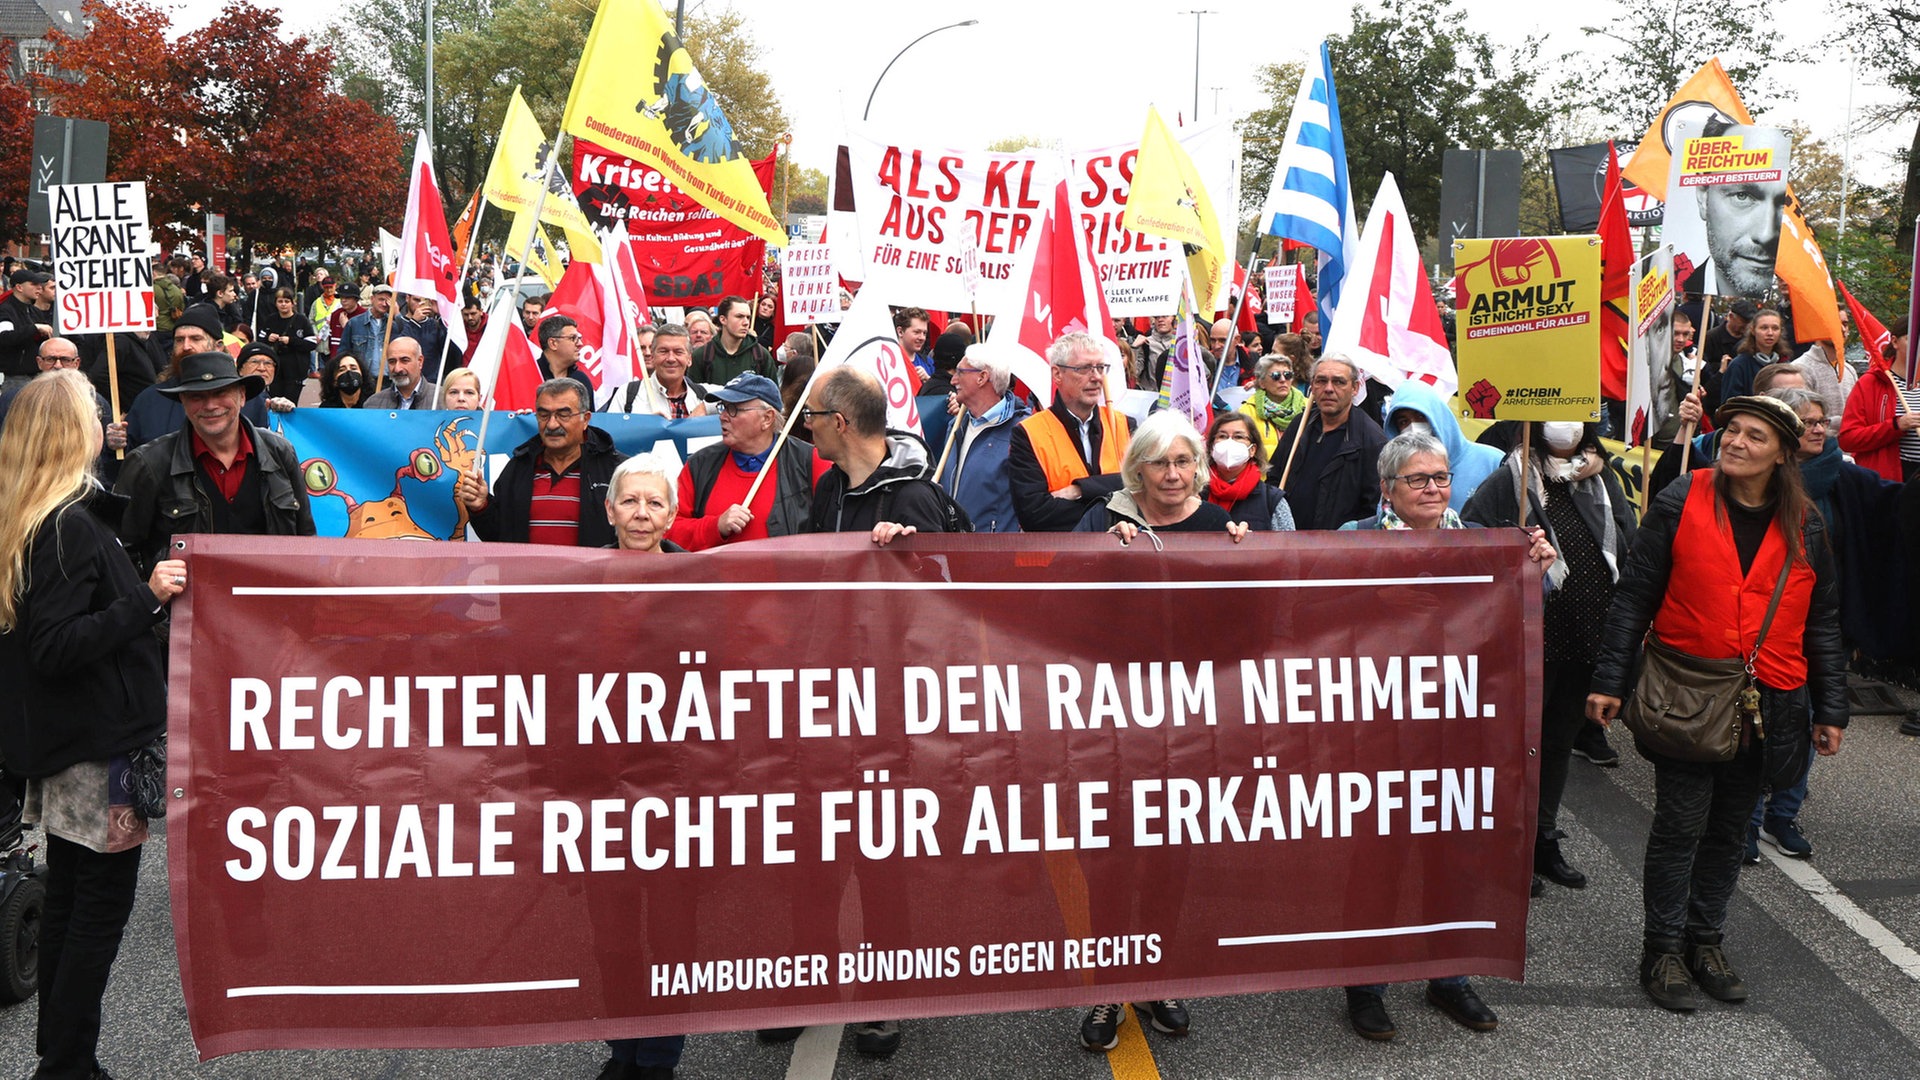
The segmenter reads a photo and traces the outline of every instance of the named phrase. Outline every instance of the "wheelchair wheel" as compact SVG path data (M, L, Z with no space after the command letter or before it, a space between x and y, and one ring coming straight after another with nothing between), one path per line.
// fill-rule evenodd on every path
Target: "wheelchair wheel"
M24 1001L36 994L39 939L45 896L45 885L37 878L27 877L18 884L0 907L0 1003L14 1003Z

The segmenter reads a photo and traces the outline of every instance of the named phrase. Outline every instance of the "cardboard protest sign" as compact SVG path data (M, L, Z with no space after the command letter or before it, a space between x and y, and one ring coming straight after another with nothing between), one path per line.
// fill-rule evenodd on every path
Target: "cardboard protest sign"
M855 136L848 143L848 176L857 208L866 289L877 288L889 303L941 310L1012 314L1023 303L1030 244L1058 181L1068 180L1076 226L1084 232L1113 317L1171 315L1182 287L1177 245L1127 228L1123 221L1139 146L1124 144L1059 152L1035 150L1012 154L901 145ZM1229 216L1238 199L1239 138L1226 123L1182 131L1179 141L1202 174L1215 204ZM962 235L970 236L978 256L979 280L976 296L966 290ZM1231 221L1221 223L1223 236L1233 232Z
M1689 375L1673 351L1673 321L1678 305L1674 287L1672 247L1663 245L1639 259L1634 267L1631 322L1633 327L1629 354L1626 408L1628 445L1639 446L1651 438L1656 448L1666 449L1679 429L1677 408Z
M1461 975L1522 976L1539 757L1541 579L1513 530L1169 537L1149 572L1106 536L904 537L878 552L865 535L788 537L680 560L512 544L367 544L324 539L198 535L187 539L195 583L173 610L168 836L171 896L185 1005L200 1054L292 1047L490 1046L1034 1009ZM1254 599L1255 621L1163 618L1219 590Z
M1588 421L1600 417L1599 362L1600 242L1597 236L1468 239L1455 242L1457 335L1459 384L1473 416L1485 419Z
M843 313L839 301L839 283L833 266L830 246L824 243L792 243L781 252L781 289L784 308L783 322L789 325L805 325L840 322Z
M58 330L63 334L154 331L155 321L152 270L152 236L148 221L145 183L141 181L91 184L57 185L49 188L53 269L57 290Z
M1685 290L1725 296L1761 297L1772 288L1781 237L1782 215L1791 200L1787 182L1791 144L1789 133L1779 129L1697 120L1682 126L1679 147L1669 162L1667 209L1662 238L1674 247L1676 270Z
M1270 325L1279 326L1290 325L1295 321L1297 297L1306 292L1304 265L1296 263L1269 265L1265 270L1265 289L1264 310Z

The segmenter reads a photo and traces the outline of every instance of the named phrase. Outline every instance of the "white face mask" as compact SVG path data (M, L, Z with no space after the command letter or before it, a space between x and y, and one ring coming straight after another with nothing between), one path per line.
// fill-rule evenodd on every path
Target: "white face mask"
M1424 420L1413 420L1408 423L1401 433L1417 433L1430 436L1434 434L1432 426Z
M1223 439L1215 443L1211 451L1211 457L1214 463L1224 469L1236 469L1246 464L1251 458L1251 451L1249 445L1233 439Z
M1565 451L1573 449L1579 445L1584 429L1584 425L1572 422L1547 422L1542 425L1542 434L1548 446L1557 451Z
M785 345L780 345L776 351L776 357L777 363L783 365L788 362L788 353Z

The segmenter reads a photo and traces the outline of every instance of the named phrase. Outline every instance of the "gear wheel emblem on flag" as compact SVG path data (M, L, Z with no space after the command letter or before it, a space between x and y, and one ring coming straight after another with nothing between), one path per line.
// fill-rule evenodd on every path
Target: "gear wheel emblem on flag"
M708 89L681 42L670 32L662 35L654 72L657 97L650 102L642 100L635 110L655 119L663 119L668 134L678 149L690 159L704 163L715 164L738 158L740 151L729 122L715 97Z

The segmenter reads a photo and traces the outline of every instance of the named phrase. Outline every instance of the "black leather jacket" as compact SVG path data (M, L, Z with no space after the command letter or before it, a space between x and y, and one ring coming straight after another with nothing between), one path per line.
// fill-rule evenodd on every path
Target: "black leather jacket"
M1647 632L1668 591L1673 542L1693 477L1680 477L1656 497L1636 533L1609 607L1591 691L1624 699L1632 687L1636 658ZM1816 576L1803 637L1803 651L1808 663L1808 687L1814 724L1845 728L1849 717L1846 696L1846 658L1839 623L1839 586L1825 527L1817 514L1810 514L1802 527L1803 548Z
M184 422L180 429L131 451L117 479L116 490L129 500L119 535L143 576L165 555L169 541L177 534L214 532L212 510L207 496L198 483L188 426ZM313 536L316 532L306 488L302 485L297 452L288 440L244 420L255 450L254 460L260 467L267 535Z

